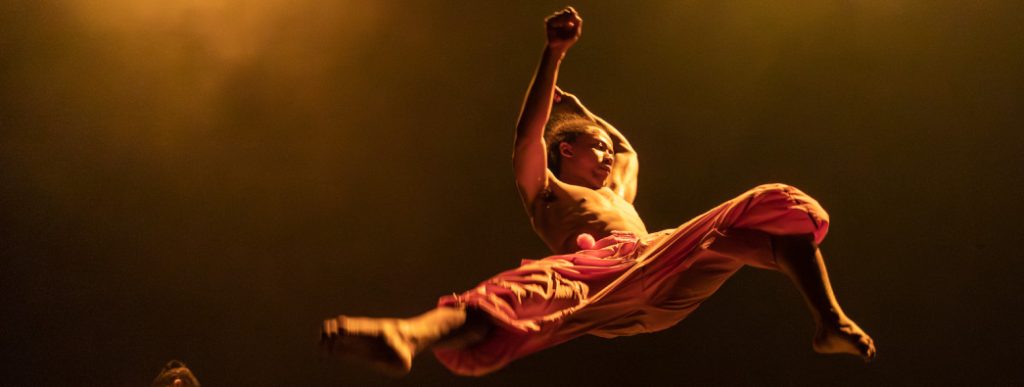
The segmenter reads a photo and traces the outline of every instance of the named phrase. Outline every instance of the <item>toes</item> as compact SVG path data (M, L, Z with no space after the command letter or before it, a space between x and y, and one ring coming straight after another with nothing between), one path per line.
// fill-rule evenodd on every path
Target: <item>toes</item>
M872 339L869 337L865 337L860 340L859 345L862 355L867 363L873 360L875 356L877 351Z
M321 339L325 340L338 334L337 327L337 323L336 319L325 319L322 324L321 333Z

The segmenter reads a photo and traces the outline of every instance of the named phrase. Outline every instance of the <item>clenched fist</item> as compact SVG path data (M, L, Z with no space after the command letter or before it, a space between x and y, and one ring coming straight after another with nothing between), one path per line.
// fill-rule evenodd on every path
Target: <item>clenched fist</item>
M548 46L553 50L564 53L570 47L580 38L581 30L582 20L575 9L568 7L544 19L545 20Z

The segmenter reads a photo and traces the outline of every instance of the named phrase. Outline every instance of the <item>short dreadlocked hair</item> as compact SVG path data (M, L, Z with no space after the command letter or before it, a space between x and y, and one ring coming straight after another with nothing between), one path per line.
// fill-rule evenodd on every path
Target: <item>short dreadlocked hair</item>
M595 121L587 117L571 114L552 115L547 123L545 134L545 140L547 147L547 166L555 176L559 176L561 164L561 154L559 150L559 145L563 142L574 143L579 135L589 133L588 128L596 128L603 130Z
M183 362L176 360L170 360L164 367L159 374L151 384L152 387L162 387L171 386L174 380L179 378L183 381L185 386L190 387L200 387L200 384L198 380L191 372L187 366Z

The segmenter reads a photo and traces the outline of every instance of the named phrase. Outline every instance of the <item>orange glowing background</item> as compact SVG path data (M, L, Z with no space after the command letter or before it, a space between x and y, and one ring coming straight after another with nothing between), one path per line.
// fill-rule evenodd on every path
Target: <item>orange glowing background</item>
M637 208L651 231L675 226L756 184L780 181L796 185L819 200L832 215L831 233L823 245L837 296L851 315L874 336L880 348L877 364L817 356L809 349L813 326L797 293L781 275L745 268L687 320L667 332L608 341L589 337L534 355L484 379L455 378L429 356L421 357L411 376L397 382L318 355L315 345L319 320L336 313L408 316L505 268L547 252L524 215L513 185L510 160L514 121L543 44L542 18L566 4L560 2L350 1L14 1L0 3L0 345L6 385L146 386L167 359L183 359L208 386L426 385L1001 385L1024 379L1018 364L1022 227L1024 187L1024 3L1016 1L665 1L575 3L585 20L583 36L563 65L559 83L627 134L642 158Z

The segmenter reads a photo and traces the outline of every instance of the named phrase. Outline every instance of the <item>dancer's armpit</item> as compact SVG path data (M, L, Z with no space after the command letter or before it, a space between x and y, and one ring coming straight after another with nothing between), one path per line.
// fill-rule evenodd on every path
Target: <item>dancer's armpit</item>
M547 167L546 153L543 139L517 140L514 151L513 164L517 187L524 203L529 206L543 190L547 188L549 171Z

